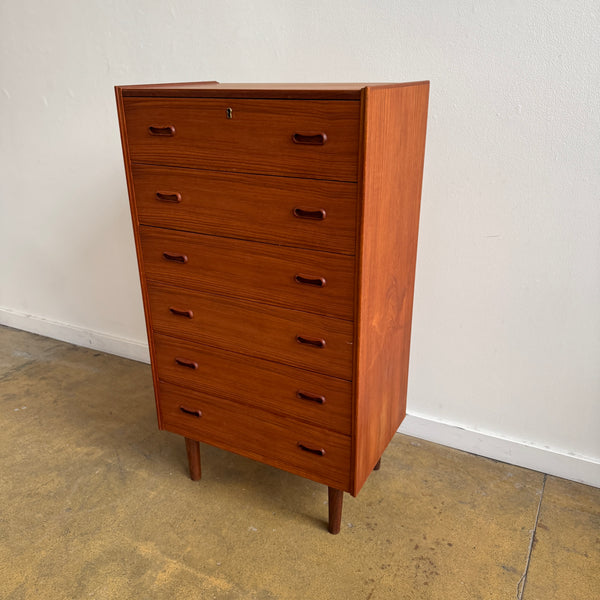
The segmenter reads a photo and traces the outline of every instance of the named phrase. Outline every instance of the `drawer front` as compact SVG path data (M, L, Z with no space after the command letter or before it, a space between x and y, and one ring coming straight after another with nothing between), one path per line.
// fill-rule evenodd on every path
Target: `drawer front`
M162 335L154 334L155 366L160 380L187 386L211 395L237 401L282 415L299 419L318 426L349 435L351 431L351 383L346 381L268 361L241 355Z
M352 379L353 343L351 322L298 311L195 292L186 292L173 288L149 284L148 289L153 329L159 332L236 352L292 365L348 380Z
M169 431L223 448L303 476L336 488L346 490L350 489L350 467L351 449L350 438L333 432L324 430L286 418L281 418L253 407L239 405L224 399L219 399L161 382L159 390L159 407L162 426Z
M357 176L360 105L359 101L312 101L205 99L124 98L126 126L131 160L137 162L236 172L259 173L344 181L357 181Z
M148 280L194 289L261 301L295 309L348 319L353 319L354 270L354 257L307 250L299 250L272 245L141 226L140 231L145 273Z
M132 169L136 203L139 221L144 224L174 229L344 253L354 255L357 187L354 183L308 180L254 175L234 174L134 164Z

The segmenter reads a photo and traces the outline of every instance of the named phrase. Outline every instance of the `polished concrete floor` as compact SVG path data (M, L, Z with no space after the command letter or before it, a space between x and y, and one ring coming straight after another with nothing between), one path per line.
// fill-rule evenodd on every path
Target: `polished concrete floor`
M0 326L0 599L33 599L203 599L312 600L455 599L594 600L600 597L600 490L398 435L384 455L381 470L372 474L357 499L346 495L341 533L335 537L326 532L326 487L220 450L203 445L203 481L189 481L183 439L157 430L149 366Z

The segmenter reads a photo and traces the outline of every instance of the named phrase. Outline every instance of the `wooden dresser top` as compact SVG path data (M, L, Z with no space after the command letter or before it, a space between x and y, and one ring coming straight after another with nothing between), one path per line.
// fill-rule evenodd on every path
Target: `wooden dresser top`
M416 83L265 83L221 83L213 82L168 83L162 84L116 86L123 96L148 97L178 97L223 98L305 99L350 100L359 100L363 89L375 87L382 88L410 86ZM417 83L427 84L427 81Z

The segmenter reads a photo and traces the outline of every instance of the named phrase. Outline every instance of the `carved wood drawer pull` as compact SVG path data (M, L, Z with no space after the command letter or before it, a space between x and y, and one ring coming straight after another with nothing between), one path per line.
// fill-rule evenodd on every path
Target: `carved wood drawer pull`
M314 402L320 404L324 404L326 400L324 396L320 395L311 394L297 389L296 393L296 397L300 399Z
M327 140L327 135L324 133L301 133L297 132L292 135L292 139L294 143L298 144L309 145L324 145Z
M163 252L163 257L167 260L184 264L187 263L188 259L187 255L181 254L176 254L167 252Z
M155 195L156 199L162 202L175 203L181 203L181 194L177 192L173 192L157 191Z
M294 278L295 281L300 284L309 285L317 287L324 287L326 284L326 279L323 277L318 277L308 276L300 274L296 274Z
M300 442L298 442L298 446L301 450L320 456L325 456L326 452L325 449L321 448L314 448L306 445Z
M174 315L178 316L182 316L190 319L193 318L194 314L192 310L179 309L175 307L171 306L170 308L169 306L169 311Z
M148 126L148 133L153 136L157 136L170 137L174 136L175 132L175 127L171 125L169 126L160 127L154 126Z
M195 410L189 409L181 405L180 404L179 409L180 411L188 415L193 416L198 418L202 417L202 412L199 410Z
M296 341L301 344L312 346L318 348L325 348L326 344L325 340L321 338L311 338L303 336L297 335L296 337Z
M175 361L176 363L181 366L195 370L198 369L198 363L194 361L182 358L177 358L176 356Z
M303 219L316 220L324 220L326 217L326 211L323 209L317 209L297 207L293 209L293 213L294 217Z

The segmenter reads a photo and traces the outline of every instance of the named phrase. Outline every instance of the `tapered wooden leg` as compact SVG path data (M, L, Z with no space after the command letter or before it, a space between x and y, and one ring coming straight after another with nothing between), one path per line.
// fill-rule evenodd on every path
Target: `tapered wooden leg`
M376 471L380 470L381 464L381 458L380 458L374 467L373 470Z
M197 481L201 479L201 471L200 448L198 441L187 438L185 438L187 456L189 467L190 477L193 481Z
M330 487L329 486L328 491L329 519L329 527L328 529L331 534L337 534L340 532L343 501L343 491Z

